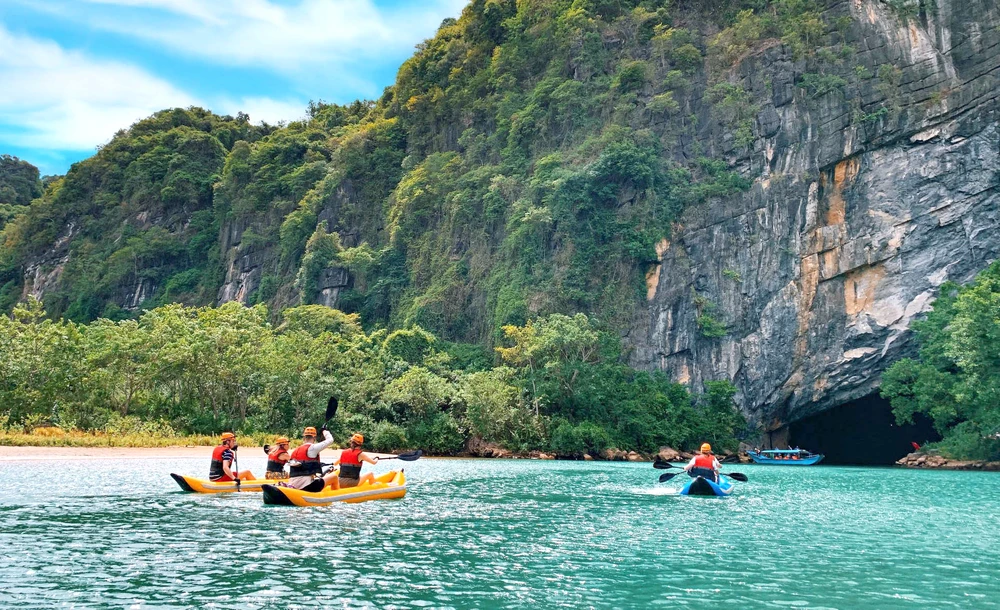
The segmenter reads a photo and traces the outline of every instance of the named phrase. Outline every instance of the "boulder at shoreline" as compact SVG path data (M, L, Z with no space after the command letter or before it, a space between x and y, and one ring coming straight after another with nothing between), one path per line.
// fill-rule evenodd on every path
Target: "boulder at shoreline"
M949 459L939 455L919 452L913 452L898 460L896 464L904 467L913 468L935 469L968 470L1000 471L1000 462L992 462L969 460L957 460Z

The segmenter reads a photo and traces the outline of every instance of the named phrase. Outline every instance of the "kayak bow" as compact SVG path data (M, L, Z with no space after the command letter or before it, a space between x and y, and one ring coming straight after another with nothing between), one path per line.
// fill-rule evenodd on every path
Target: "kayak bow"
M249 492L257 492L261 491L264 484L274 484L274 480L266 479L242 480L238 486L235 481L215 481L171 473L171 477L176 481L183 491L199 493Z
M683 488L679 494L683 495L710 496L718 496L722 497L729 496L732 492L734 486L732 480L725 476L720 474L719 477L719 484L699 476L692 478Z

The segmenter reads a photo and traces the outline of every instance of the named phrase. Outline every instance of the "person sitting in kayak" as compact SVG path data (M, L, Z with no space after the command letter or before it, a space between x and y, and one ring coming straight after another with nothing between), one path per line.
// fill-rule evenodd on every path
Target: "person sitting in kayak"
M354 487L366 483L375 483L375 478L371 472L361 477L362 462L376 465L376 460L363 452L361 448L364 442L363 434L356 433L351 436L348 449L343 450L337 462L340 466L339 477L331 481L331 488L336 489Z
M319 458L320 452L333 443L333 436L326 428L322 429L324 440L316 443L316 428L311 426L304 429L303 438L303 444L291 452L289 463L289 481L283 485L297 489L303 489L317 477L322 475L322 465ZM329 484L329 480L324 478L325 483ZM327 476L332 480L333 474Z
M718 482L718 475L721 468L720 464L713 454L710 443L702 443L699 455L694 456L684 468L692 477L700 476L706 479L714 482Z
M221 437L221 443L213 451L210 465L209 480L217 482L233 481L237 479L244 480L250 480L254 479L252 472L248 470L234 473L231 469L237 448L236 437L232 432L224 432Z
M279 437L276 442L276 446L268 452L268 458L265 477L268 479L286 479L288 476L285 470L285 465L291 458L289 451L289 439L286 437Z

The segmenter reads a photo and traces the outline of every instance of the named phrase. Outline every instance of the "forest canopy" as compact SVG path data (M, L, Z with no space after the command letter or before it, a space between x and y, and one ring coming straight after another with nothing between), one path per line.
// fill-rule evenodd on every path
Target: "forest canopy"
M478 346L449 344L418 327L365 333L358 316L312 304L283 311L278 327L271 326L266 306L229 303L217 308L168 305L144 312L137 320L99 320L86 324L47 319L38 300L31 300L0 319L0 421L3 429L29 432L36 427L57 425L65 429L160 434L215 434L224 430L293 435L304 426L320 422L328 396L337 395L343 405L334 424L339 437L361 431L376 450L391 451L415 446L438 454L458 454L473 439L514 451L546 450L562 456L598 455L607 448L655 452L662 444L690 449L707 440L723 449L733 449L745 423L732 402L733 388L726 382L709 383L708 392L697 401L681 386L661 375L637 371L619 363L619 340L582 313L571 317L556 314L505 330L509 339L495 367Z

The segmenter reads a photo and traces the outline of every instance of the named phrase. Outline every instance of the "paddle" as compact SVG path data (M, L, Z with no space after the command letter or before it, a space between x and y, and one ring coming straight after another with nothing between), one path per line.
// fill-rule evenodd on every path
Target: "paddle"
M735 472L733 473L720 473L734 480L742 482L748 482L748 479L746 475L742 473ZM659 482L665 482L682 473L680 472L673 472L671 473L663 473L659 478Z
M233 454L233 465L236 471L235 473L235 480L237 492L241 491L241 481L239 477L238 458L238 446L233 446L232 448ZM235 438L234 440L234 445L235 445Z
M654 469L660 469L662 470L674 468L678 468L680 467L665 461L657 459L653 464Z
M375 460L380 462L381 461L395 459L399 459L403 461L415 461L421 457L423 453L422 450L417 450L411 452L392 456L384 457L376 456Z
M335 396L331 396L328 401L327 407L325 413L325 421L322 427L324 429L335 416L338 409L339 403L339 399Z

